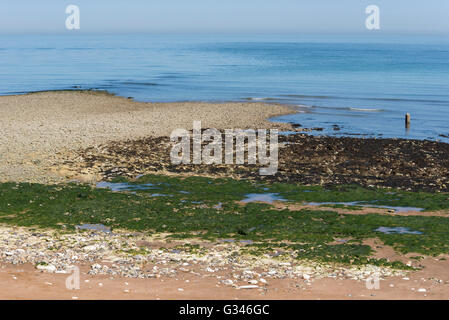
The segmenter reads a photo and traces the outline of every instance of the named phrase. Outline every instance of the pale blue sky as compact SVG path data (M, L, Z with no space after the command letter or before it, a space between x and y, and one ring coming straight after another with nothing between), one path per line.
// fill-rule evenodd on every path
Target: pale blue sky
M348 33L368 32L365 28L364 22L366 18L365 9L367 5L374 4L379 6L381 11L381 33L441 33L449 35L449 0L322 0L130 0L126 1L114 0L3 0L0 5L0 34L17 33L51 33L72 32L65 29L65 7L70 4L78 5L81 11L81 30L75 32L92 33L139 32L164 32L177 33L181 32L212 33Z

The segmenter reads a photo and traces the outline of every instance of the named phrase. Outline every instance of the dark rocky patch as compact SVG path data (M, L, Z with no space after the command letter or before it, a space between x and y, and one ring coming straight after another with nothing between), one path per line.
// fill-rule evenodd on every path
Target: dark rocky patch
M171 143L168 137L150 137L138 140L115 142L95 148L90 148L79 152L80 161L67 161L66 164L79 170L86 170L98 173L105 179L120 176L134 177L140 174L155 173L171 173L222 176L294 183L328 185L356 184L363 186L372 186L391 187L406 190L421 191L449 191L449 144L439 142L395 139L366 139L347 137L316 137L303 134L280 136L279 161L279 170L274 176L259 176L259 165L171 165L170 158Z

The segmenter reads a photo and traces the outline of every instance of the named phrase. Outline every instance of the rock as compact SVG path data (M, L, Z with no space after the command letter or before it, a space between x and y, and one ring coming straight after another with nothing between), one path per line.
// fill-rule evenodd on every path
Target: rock
M36 267L37 269L42 270L46 272L53 273L57 270L55 266L50 264L51 265L46 265L38 264Z
M102 267L100 264L93 264L92 266L91 264L91 269L95 270L99 270L103 268Z
M427 290L423 288L419 288L418 291L419 292L426 292Z
M98 247L95 245L89 245L84 247L83 246L83 250L89 252L89 251L93 251L97 250Z
M238 289L256 289L260 287L256 285L243 285L245 286L240 286L236 288Z
M254 285L258 283L258 281L256 280L250 280L247 282Z
M223 280L222 283L226 285L233 285L234 284L233 280L229 279L225 279L227 280Z
M307 274L303 274L302 276L304 280L308 280L312 277L311 276Z

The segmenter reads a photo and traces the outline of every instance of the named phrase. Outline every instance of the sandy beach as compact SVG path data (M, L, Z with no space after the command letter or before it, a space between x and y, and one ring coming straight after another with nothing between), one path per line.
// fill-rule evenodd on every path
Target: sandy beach
M161 241L141 234L122 232L111 234L90 232L73 235L56 234L50 230L33 231L23 228L0 226L0 258L0 282L9 289L0 292L0 299L60 299L72 300L111 299L115 300L138 299L165 299L172 300L187 299L212 300L216 299L239 300L251 299L258 300L270 299L295 300L356 300L377 299L386 300L409 299L448 299L449 279L449 256L426 257L419 261L413 260L414 253L403 256L376 240L369 240L370 244L378 248L375 256L391 259L398 259L421 269L417 271L396 271L386 268L330 265L291 260L278 260L267 257L260 259L243 255L236 257L235 253L245 250L245 243L235 243L187 241L191 244L201 244L209 249L203 255L178 250L186 241ZM68 265L79 267L79 289L68 290L66 280L74 273L65 271ZM145 255L126 255L117 248L143 248L147 250ZM374 273L379 276L379 286L372 288L369 284ZM43 258L50 263L36 268L36 262Z
M363 240L363 244L375 250L374 258L399 261L405 265L416 267L417 271L396 271L386 267L361 266L308 265L289 256L289 260L279 260L265 253L263 260L245 254L245 243L199 242L207 250L201 256L175 248L192 244L187 241L176 243L171 240L150 238L147 233L131 232L120 230L116 233L88 232L65 233L66 223L58 220L56 225L63 228L61 234L45 229L35 229L33 224L20 220L36 207L0 217L8 224L13 219L33 228L16 228L14 223L0 227L1 283L9 289L0 295L4 299L208 299L212 297L222 299L447 299L449 278L447 254L432 255L400 254L392 247L372 238ZM176 103L142 103L102 92L84 91L59 91L0 97L0 182L32 182L63 185L70 181L90 183L117 177L131 178L150 173L173 175L260 179L254 166L172 166L169 162L169 134L176 128L191 129L193 121L202 121L202 128L233 129L273 128L301 132L309 128L293 128L290 124L270 122L270 117L296 112L288 106L255 102L227 103L182 102ZM378 186L408 190L446 191L449 185L447 171L448 145L429 141L316 137L300 134L280 138L281 143L279 172L274 176L265 178L266 183L283 182L326 186L344 184L355 184L367 187ZM388 219L394 209L349 208L329 208L327 212L353 217L376 215ZM65 288L65 269L71 264L81 269L81 289L73 292ZM435 212L406 211L393 215L396 219L421 218L447 219L447 208ZM324 208L297 203L289 206L277 201L273 209L298 211L305 215L323 212ZM374 271L381 273L381 290L366 289L366 279ZM79 222L85 222L83 208L93 208L92 218L105 219L101 210L96 210L95 203L86 202L86 207L81 205ZM99 194L87 195L76 190L74 202L95 199ZM10 185L3 189L17 203L14 191L19 187ZM73 210L64 211L60 217L70 219ZM245 207L245 203L231 200L230 204ZM43 197L51 203L56 197ZM35 192L22 185L24 192ZM238 262L234 256L241 253ZM132 254L122 254L132 249ZM100 212L100 218L93 215Z
M197 102L163 103L141 103L102 92L82 91L63 91L59 92L46 92L0 97L0 177L0 181L56 182L66 180L65 176L54 172L50 169L59 169L60 161L59 155L66 152L95 146L112 141L123 141L145 137L169 136L172 131L177 128L191 129L194 121L201 121L203 127L222 129L275 128L282 130L291 129L290 125L266 121L271 117L294 112L289 107L259 103L228 103L216 104Z

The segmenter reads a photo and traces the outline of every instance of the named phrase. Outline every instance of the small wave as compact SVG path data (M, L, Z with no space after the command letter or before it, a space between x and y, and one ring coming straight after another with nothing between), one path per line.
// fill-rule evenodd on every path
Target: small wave
M250 97L245 99L248 99L246 100L257 101L262 101L273 100L275 99L263 97Z
M350 107L349 110L363 112L380 112L384 111L382 109L368 108L358 108Z
M161 84L150 82L139 82L129 81L125 81L127 82L122 82L120 83L124 85L139 86L157 86L161 85Z
M343 96L321 95L306 95L290 94L288 95L281 95L281 96L298 99L319 99L346 100L353 100L374 101L397 102L402 102L425 103L430 103L445 104L449 103L449 101L445 99L420 99L406 98L372 97L357 97Z
M341 99L341 97L334 96L320 95L304 95L292 94L289 94L285 95L280 95L282 96L292 98L307 98L324 99Z
M304 108L309 108L307 109L312 108L316 107L315 106L311 105L303 105L299 104L295 106L297 107Z

